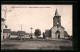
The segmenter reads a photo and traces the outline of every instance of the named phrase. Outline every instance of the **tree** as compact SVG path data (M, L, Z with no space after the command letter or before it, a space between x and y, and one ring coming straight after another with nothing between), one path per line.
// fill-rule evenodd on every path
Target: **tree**
M37 38L39 38L37 37L41 35L41 30L39 29L35 29L35 33L34 33Z

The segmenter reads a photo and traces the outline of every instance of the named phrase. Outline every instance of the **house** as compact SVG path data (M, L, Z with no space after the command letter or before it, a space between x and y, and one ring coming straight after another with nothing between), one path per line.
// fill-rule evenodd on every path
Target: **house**
M23 36L27 34L25 31L18 31L18 33L17 31L18 35L22 35Z
M5 39L9 38L11 31L10 29L3 29L3 39Z
M8 38L17 38L18 37L18 33L15 31L11 31L10 37Z
M24 31L19 31L17 32L19 37L20 38L26 38L27 33Z
M51 30L45 30L45 38L47 39L51 38Z

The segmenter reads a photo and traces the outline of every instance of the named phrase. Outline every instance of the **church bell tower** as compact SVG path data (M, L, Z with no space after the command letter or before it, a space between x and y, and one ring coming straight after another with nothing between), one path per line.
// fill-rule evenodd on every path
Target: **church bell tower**
M53 18L53 26L61 26L61 15L60 17L58 13L56 8L55 15Z

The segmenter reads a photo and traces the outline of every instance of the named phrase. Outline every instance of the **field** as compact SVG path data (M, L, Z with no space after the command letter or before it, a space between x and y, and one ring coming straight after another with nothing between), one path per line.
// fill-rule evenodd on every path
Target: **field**
M18 49L22 50L20 49L25 50L72 50L72 41L70 40L49 40L51 41L43 40L5 40L7 41L2 41L1 43L1 47L2 51L4 49L17 49L20 50Z

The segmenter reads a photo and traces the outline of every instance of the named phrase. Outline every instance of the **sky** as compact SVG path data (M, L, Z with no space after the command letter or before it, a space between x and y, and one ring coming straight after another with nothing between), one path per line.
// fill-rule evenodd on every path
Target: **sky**
M69 35L72 35L72 5L1 5L1 10L2 8L1 15L2 13L1 17L4 18L5 18L5 12L4 11L7 7L6 18L6 23L9 29L10 27L11 31L17 31L21 30L21 24L22 26L22 30L27 32L30 33L31 33L31 29L30 29L32 26L33 30L32 28L32 33L36 32L35 31L35 29L40 29L42 33L46 31L44 30L51 29L53 26L53 16L54 18L56 7L58 12L58 13L61 17L61 24L65 29L65 31L67 31Z

